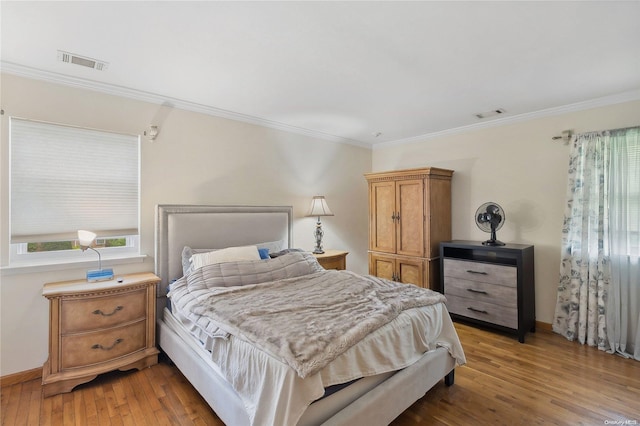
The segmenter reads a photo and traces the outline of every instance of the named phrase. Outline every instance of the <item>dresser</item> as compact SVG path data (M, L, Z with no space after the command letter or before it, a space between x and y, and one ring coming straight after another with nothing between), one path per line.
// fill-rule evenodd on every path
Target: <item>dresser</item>
M89 283L84 280L48 283L43 286L43 296L49 300L49 356L43 367L42 385L44 397L71 391L75 386L90 381L99 374L114 370L142 369L157 363L158 350L155 346L156 286L161 279L151 273L128 274L109 281Z
M442 273L441 280L441 290L447 298L447 307L452 317L481 325L495 328L517 334L519 342L524 343L527 331L535 332L535 289L534 266L534 247L529 245L509 244L502 246L484 246L481 242L467 241L451 241L440 243L440 256Z
M439 242L451 240L451 186L452 170L430 168L411 169L364 174L368 183L369 203L369 274L383 278L433 289L439 288Z
M326 269L346 270L346 257L349 253L347 251L337 250L333 250L327 249L324 253L320 254L313 254L316 258L321 266Z

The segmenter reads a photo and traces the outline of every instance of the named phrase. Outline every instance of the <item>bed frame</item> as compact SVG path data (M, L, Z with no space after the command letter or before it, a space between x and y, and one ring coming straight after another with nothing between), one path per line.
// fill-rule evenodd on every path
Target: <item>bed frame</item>
M293 208L289 206L210 206L188 205L158 205L156 215L156 237L155 272L162 279L158 289L158 343L161 348L202 396L226 425L248 425L249 421L240 398L230 385L177 333L163 320L167 286L171 281L182 276L181 252L184 246L212 249L274 241L283 241L283 248L292 247ZM364 390L362 395L351 398L346 402L332 396L310 406L298 424L346 425L351 424L387 425L416 401L444 377L446 385L453 385L455 361L443 347L428 352L416 363L396 373L371 390Z

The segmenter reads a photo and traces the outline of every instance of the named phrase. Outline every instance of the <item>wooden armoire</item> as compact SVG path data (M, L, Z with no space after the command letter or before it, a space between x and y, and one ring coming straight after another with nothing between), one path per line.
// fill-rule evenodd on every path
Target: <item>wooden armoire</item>
M422 287L439 290L439 243L451 240L451 186L452 170L429 167L424 168L365 174L369 190L369 274L388 279L405 283L412 283Z

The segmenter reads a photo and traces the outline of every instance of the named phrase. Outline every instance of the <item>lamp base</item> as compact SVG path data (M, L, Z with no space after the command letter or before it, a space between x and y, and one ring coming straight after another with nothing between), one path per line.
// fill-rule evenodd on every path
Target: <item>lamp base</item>
M93 270L87 271L86 278L88 282L95 282L100 281L109 280L113 279L114 275L113 271L110 267L109 269L105 269Z
M321 248L317 248L311 253L316 254L324 254L325 252Z

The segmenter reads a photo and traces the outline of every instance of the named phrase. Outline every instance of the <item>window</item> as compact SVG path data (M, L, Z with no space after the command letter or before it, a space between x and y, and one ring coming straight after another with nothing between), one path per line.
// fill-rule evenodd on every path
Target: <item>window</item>
M607 206L610 220L610 238L611 254L629 256L636 261L640 256L640 128L633 128L612 131L609 143L610 156L611 160L609 182L609 202Z
M58 260L80 259L82 254L77 245L77 229L87 229L99 235L98 247L103 254L118 256L138 253L139 187L139 137L76 127L12 118L10 123L11 153L10 214L11 264L27 264Z

